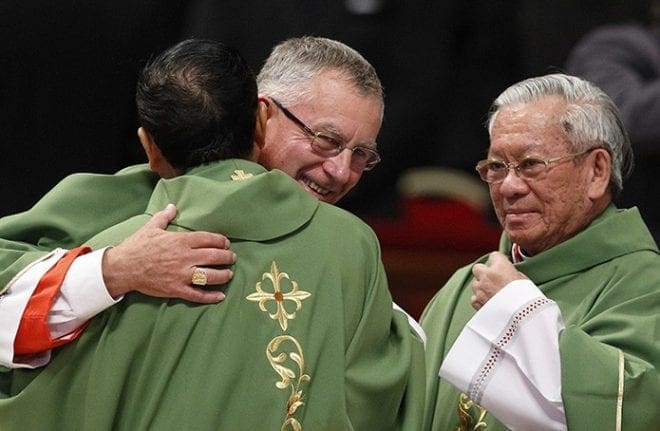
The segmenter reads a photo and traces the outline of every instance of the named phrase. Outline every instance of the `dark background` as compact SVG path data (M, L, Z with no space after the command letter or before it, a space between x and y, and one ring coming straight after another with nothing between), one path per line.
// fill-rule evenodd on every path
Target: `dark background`
M450 1L374 0L378 6L372 14L355 14L347 2L321 0L209 0L21 1L0 2L0 216L27 209L60 179L73 172L113 172L129 164L145 162L137 138L133 97L136 74L147 58L183 38L192 36L218 39L239 48L257 72L273 45L287 37L310 34L338 39L359 50L376 68L386 89L386 118L378 141L384 162L375 170L366 174L358 187L340 205L362 216L395 216L398 210L394 184L402 171L413 166L447 166L473 173L473 166L485 153L488 138L483 126L487 109L493 98L507 86L525 77L561 70L572 45L589 30L601 24L647 19L647 1L576 0L454 0Z

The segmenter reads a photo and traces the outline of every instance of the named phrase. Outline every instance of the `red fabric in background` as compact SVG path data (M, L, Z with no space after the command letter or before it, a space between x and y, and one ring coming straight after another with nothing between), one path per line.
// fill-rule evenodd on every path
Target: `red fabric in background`
M488 220L482 212L473 206L465 202L453 199L437 198L410 198L403 201L402 216L395 220L388 220L375 218L365 219L377 235L382 247L402 247L445 248L465 251L476 250L482 250L487 251L497 249L502 228Z

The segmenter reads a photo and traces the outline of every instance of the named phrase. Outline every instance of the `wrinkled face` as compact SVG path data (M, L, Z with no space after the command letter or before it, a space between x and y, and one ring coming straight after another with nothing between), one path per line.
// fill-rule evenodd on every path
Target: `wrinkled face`
M521 179L512 168L502 182L489 185L491 197L497 216L510 240L518 244L529 254L536 254L568 239L584 228L590 220L591 202L587 195L589 162L592 155L588 154L549 165L547 170L537 178L530 180ZM488 158L510 162L518 162L527 157L549 159L573 153L559 120L566 107L565 101L557 97L546 97L534 102L516 105L500 109L492 128Z
M295 179L310 193L322 201L334 204L357 184L363 172L351 163L352 151L345 150L333 157L325 157L315 153L310 144L312 138L287 117L275 104L271 102L266 126L265 143L259 155L259 163L269 169L280 169ZM317 76L313 82L310 100L286 107L312 130L332 136L345 143L348 149L358 146L364 146L375 149L375 144L382 120L382 112L380 100L374 96L366 97L361 95L350 85L331 71L326 71Z

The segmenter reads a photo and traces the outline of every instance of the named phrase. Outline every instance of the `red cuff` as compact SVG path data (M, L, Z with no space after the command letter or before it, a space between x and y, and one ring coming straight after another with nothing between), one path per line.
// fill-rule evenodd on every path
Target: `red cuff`
M57 339L52 339L50 330L47 323L47 317L60 290L68 270L75 259L80 255L90 252L91 248L84 246L69 250L42 278L41 278L27 305L20 322L14 344L14 355L25 355L41 353L72 341L79 337L86 325L85 324L78 328L72 333Z

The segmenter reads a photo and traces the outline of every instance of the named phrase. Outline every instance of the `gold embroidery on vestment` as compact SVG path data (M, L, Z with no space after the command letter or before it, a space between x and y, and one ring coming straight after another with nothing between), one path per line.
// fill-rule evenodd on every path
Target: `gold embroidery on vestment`
M487 410L470 400L465 393L461 393L458 400L457 411L459 419L459 427L456 428L456 431L475 431L481 429L486 429L488 425L484 420L485 415L487 414ZM478 413L478 419L475 421L471 413Z
M310 376L304 372L304 357L301 346L295 338L288 335L283 335L274 338L268 345L266 352L269 361L274 370L280 375L281 380L276 383L276 387L280 389L290 388L290 394L286 406L286 416L285 425L288 423L293 426L294 421L297 422L292 416L294 416L298 408L304 404L303 397L302 384L310 381ZM293 343L294 350L287 353L283 351L278 354L278 350L287 342ZM297 365L297 373L293 367L287 367L287 360L290 364L291 360Z
M302 346L295 337L288 335L280 335L272 339L267 345L266 354L269 363L281 379L275 384L278 389L290 388L290 393L285 408L285 418L280 431L303 431L302 425L294 416L300 407L304 405L303 384L311 380L310 375L305 373L305 364ZM270 272L262 274L262 281L269 279L273 288L273 293L264 291L261 281L256 283L256 292L245 297L250 301L257 302L261 310L269 313L270 318L278 321L279 325L283 332L287 331L289 320L293 321L296 317L296 312L302 308L302 301L310 297L311 293L299 289L298 283L290 279L288 274L280 271L275 261L272 261ZM276 309L274 313L270 313L265 305L274 300ZM285 279L291 283L291 289L283 293L282 286ZM291 301L295 306L295 310L289 313L286 308L286 301ZM294 345L289 349L284 349L285 345Z
M284 423L281 428L281 431L291 430L292 431L302 431L303 429L301 424L294 418L288 418Z
M300 310L303 300L311 296L311 293L298 289L298 283L290 279L288 274L284 272L279 272L276 262L273 261L271 265L271 272L262 274L262 280L270 280L273 287L273 292L265 292L262 288L262 282L258 282L256 285L257 292L250 294L246 298L251 301L258 302L261 310L267 313L266 303L270 301L275 301L276 309L275 313L269 313L270 318L278 321L283 331L287 331L288 320L295 319L296 311ZM281 285L284 280L289 280L291 284L291 290L288 292L282 292ZM292 301L295 305L295 310L289 313L286 308L286 301Z
M238 181L247 179L253 177L253 173L247 173L246 174L244 170L235 170L233 175L231 175L231 179L234 181Z

